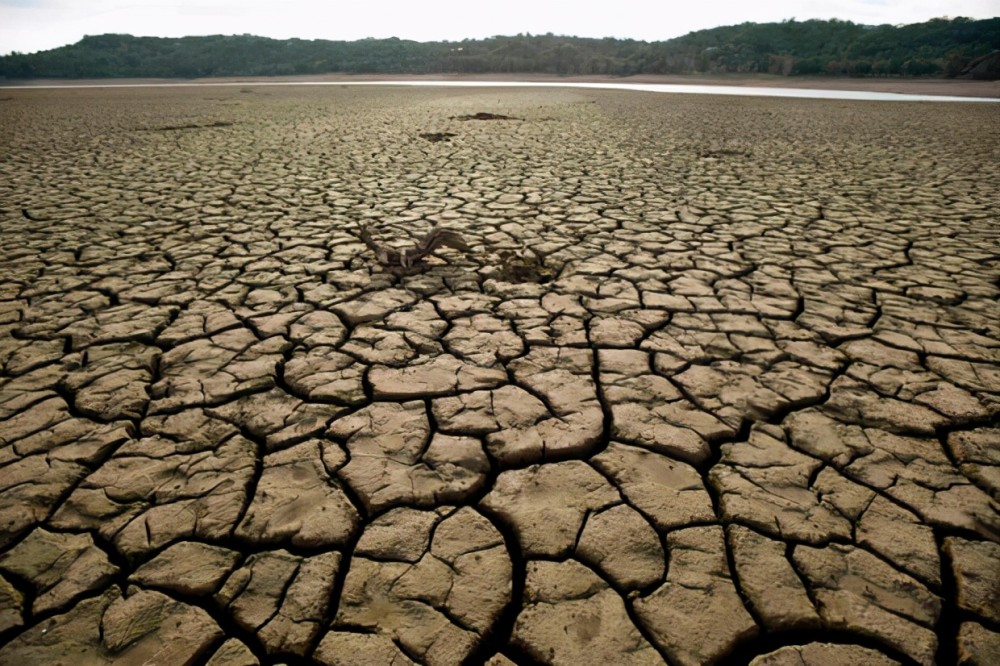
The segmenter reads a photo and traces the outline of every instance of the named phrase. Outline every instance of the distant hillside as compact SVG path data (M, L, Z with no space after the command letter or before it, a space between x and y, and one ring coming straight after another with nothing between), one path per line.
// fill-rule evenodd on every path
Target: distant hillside
M310 74L333 72L368 73L542 73L562 75L588 74L769 73L789 75L912 76L959 76L971 61L1000 49L1000 17L985 20L943 19L903 26L867 26L839 20L744 24L700 31L667 41L649 42L615 38L595 39L551 35L522 35L455 42L418 42L396 39L368 39L350 42L319 40L277 40L249 35L172 38L136 37L118 34L88 36L75 44L33 54L14 53L0 58L0 78L190 77Z

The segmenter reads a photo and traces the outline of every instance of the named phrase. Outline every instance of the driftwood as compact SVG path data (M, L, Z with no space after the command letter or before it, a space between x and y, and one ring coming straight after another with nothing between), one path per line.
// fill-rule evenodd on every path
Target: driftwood
M457 231L434 227L422 238L416 241L415 246L398 249L381 245L374 240L366 227L360 226L359 237L374 254L379 263L387 267L409 269L417 265L427 256L442 247L449 247L467 253L471 252L471 248Z

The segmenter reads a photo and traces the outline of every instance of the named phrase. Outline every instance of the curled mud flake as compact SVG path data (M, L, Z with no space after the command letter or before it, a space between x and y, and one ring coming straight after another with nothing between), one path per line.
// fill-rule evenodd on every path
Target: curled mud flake
M901 569L919 579L940 586L940 558L932 529L921 522L918 516L882 496L875 496L857 523L856 540L860 545L867 546L896 564Z
M306 438L322 434L330 421L347 409L338 405L313 403L290 396L280 389L273 389L265 393L257 393L236 399L224 405L206 410L209 415L218 418L239 428L257 441L263 441L267 452L279 451Z
M101 654L105 648L102 641L103 631L102 623L106 610L116 602L121 600L121 591L116 587L112 587L98 596L83 599L64 613L56 615L27 629L6 644L0 647L0 663L23 663L28 664L57 663L71 656ZM102 660L97 663L107 663L111 660Z
M153 414L171 412L184 408L219 404L249 393L267 390L274 386L277 366L283 359L282 355L292 345L280 335L261 341L247 328L236 328L221 332L207 339L197 339L174 347L162 355L160 362L160 379L151 385L150 391L152 399L149 409Z
M0 453L4 460L3 473L0 477L0 547L10 544L28 529L52 514L65 494L90 472L90 467L133 438L134 428L129 422L98 424L86 419L72 416L62 398L54 397L35 404L3 423Z
M382 320L393 312L415 304L419 300L418 296L403 289L394 288L370 292L346 300L332 307L332 310L345 319L352 326Z
M63 529L95 529L114 543L125 555L136 556L157 549L182 538L223 539L229 535L240 515L254 471L257 447L238 434L226 440L215 450L180 453L171 440L155 437L138 440L120 448L108 461L84 480L62 504L51 519L53 525Z
M259 666L260 662L247 645L242 642L238 639L230 638L223 643L212 655L206 663L206 666Z
M408 658L404 652L400 650L391 637L386 635L332 630L326 633L311 657L324 666L351 666L356 663L375 664L383 664L387 666L415 666L416 662Z
M341 560L341 553L332 552L305 558L300 564L294 578L284 590L284 598L277 611L259 630L258 635L268 653L291 653L302 657L308 652L316 637L323 630L331 599L331 595ZM269 591L266 596L273 597L273 591Z
M981 664L990 664L1000 662L1000 632L993 631L976 622L963 622L959 630L958 641L958 663Z
M649 354L641 350L601 350L598 356L601 384L604 397L609 404L612 417L611 432L616 439L640 445L692 464L702 463L710 454L710 442L735 434L734 428L713 414L703 411L684 397L672 382L650 370Z
M696 523L710 522L716 519L711 500L703 479L696 469L687 464L642 448L612 441L607 448L591 460L594 466L610 478L630 504L648 517L660 532Z
M242 567L234 572L215 596L216 602L227 609L235 622L245 630L256 634L268 653L292 653L302 656L319 633L330 602L330 596L341 560L341 554L334 552L307 557L296 556L282 549L250 556Z
M161 353L157 348L135 343L101 345L88 348L85 367L70 373L63 381L63 386L74 393L73 398L74 405L80 412L97 420L106 421L141 418L149 401L149 390Z
M407 399L439 396L481 389L491 389L499 386L507 381L507 374L498 362L484 367L449 354L443 354L438 356L417 358L403 367L374 366L369 373L369 379L376 399Z
M536 398L522 402L518 397L521 391L501 390L494 392L492 406L501 429L488 435L486 440L489 451L505 467L523 463L581 455L597 447L603 434L604 414L598 398L593 373L593 357L589 350L534 347L527 354L509 363L515 379ZM546 419L541 412L542 404L550 414Z
M0 575L0 633L23 626L25 613L25 595L11 584L7 579Z
M38 222L42 222L47 221L45 217L40 217L30 212L28 208L22 208L21 210L22 216L26 219L30 221Z
M957 431L949 434L947 440L948 447L963 474L983 489L988 491L995 500L1000 501L1000 447L996 447L994 443L1000 440L1000 428L977 428L970 431Z
M381 560L392 560L415 563L420 560L429 547L432 531L442 518L437 512L401 507L386 512L368 524L355 549L355 554Z
M305 350L296 350L290 360L284 365L284 379L293 394L304 399L314 402L333 402L339 404L362 404L365 400L363 381L364 373L364 366L348 355L337 351L330 347L323 346Z

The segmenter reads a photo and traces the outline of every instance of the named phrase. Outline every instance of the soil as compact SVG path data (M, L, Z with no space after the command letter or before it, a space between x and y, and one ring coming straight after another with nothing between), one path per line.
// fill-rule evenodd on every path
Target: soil
M536 663L681 664L1000 663L1000 369L999 126L993 105L689 96L558 88L269 87L265 93L186 85L178 88L15 89L0 107L0 627L0 663L49 664L85 654L87 663L491 664ZM392 271L407 247L428 245L416 271ZM517 118L519 122L463 122L480 114Z

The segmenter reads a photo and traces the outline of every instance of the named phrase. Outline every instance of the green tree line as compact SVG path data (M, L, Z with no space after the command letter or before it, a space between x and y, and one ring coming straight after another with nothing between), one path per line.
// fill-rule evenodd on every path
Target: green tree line
M1000 19L979 20L963 18L933 20L920 24L867 26L839 20L786 21L778 23L747 23L694 32L674 39L652 42L612 38L596 39L552 35L497 36L478 40L419 42L394 38L345 41L288 39L278 40L250 35L161 38L111 34L85 37L75 44L31 54L13 53L0 57L0 78L192 77L313 74L330 72L422 74L437 73L538 73L562 75L614 75L708 73L768 73L793 75L912 76L956 76L974 59L1000 49Z

